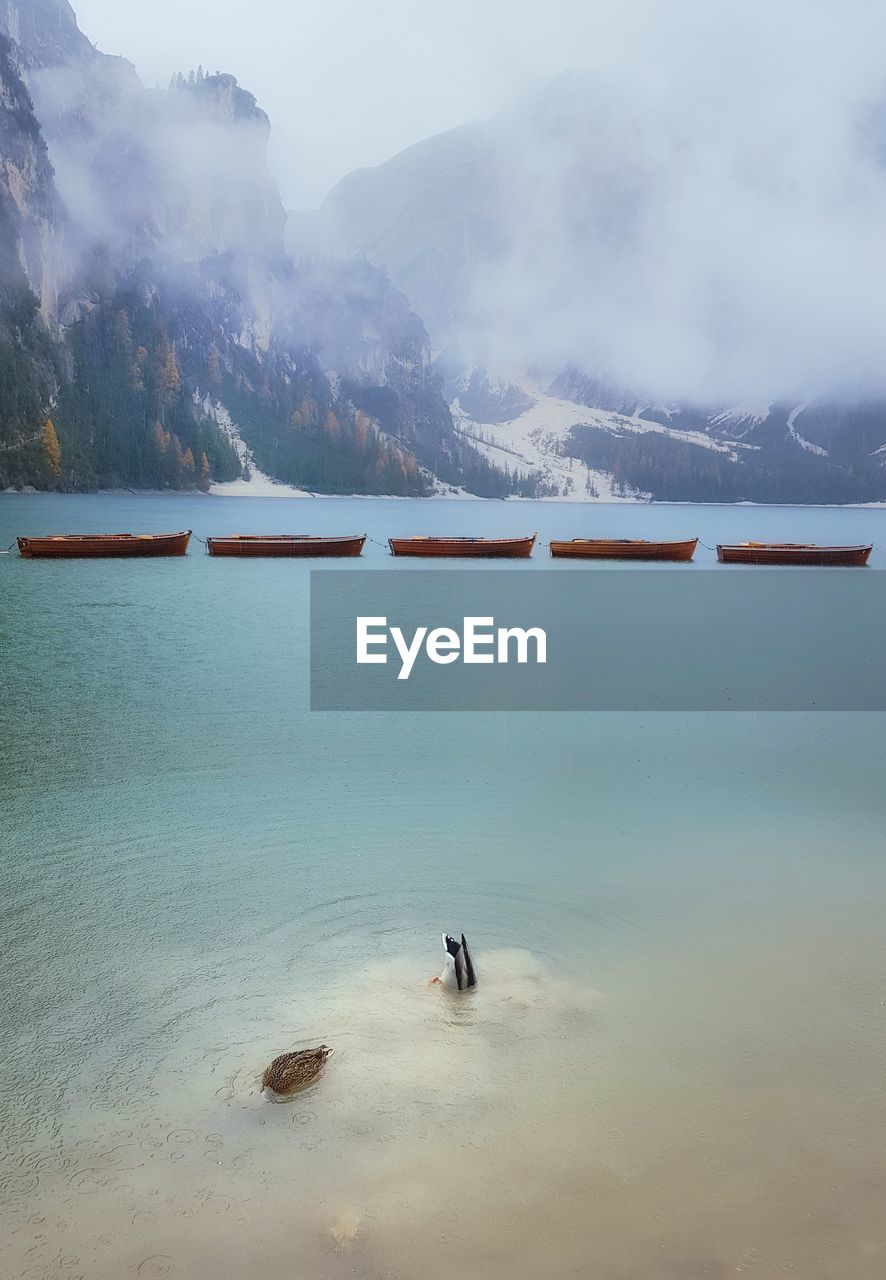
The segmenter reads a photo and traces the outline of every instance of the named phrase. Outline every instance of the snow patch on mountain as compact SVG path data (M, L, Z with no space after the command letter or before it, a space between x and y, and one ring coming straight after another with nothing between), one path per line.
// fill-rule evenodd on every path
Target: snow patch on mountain
M753 427L761 425L768 419L772 410L772 404L748 401L711 416L709 420L712 426L717 428L730 427L744 427L745 431L736 433L738 439Z
M651 495L637 491L624 492L607 472L591 468L566 453L565 448L572 427L587 426L619 435L627 433L664 435L670 439L729 456L730 461L737 461L738 456L732 443L716 440L702 432L669 427L631 413L618 412L596 408L550 394L544 389L550 382L541 376L510 372L495 378L499 383L519 390L530 403L530 407L513 419L498 423L478 422L467 413L457 397L450 406L457 431L498 467L512 470L539 473L547 485L557 489L550 498L570 501L633 502L649 501Z
M807 400L792 409L787 418L787 430L792 439L804 449L819 456L825 457L829 456L827 450L805 438L795 427L796 419L809 407L810 401Z

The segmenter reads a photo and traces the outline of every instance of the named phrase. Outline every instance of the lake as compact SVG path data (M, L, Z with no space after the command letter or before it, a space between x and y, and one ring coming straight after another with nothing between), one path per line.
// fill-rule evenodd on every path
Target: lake
M886 886L883 846L886 735L881 714L326 714L307 711L308 561L209 559L195 540L185 560L31 562L0 556L2 895L0 902L0 1275L60 1280L176 1276L194 1280L476 1277L480 1280L689 1280L732 1277L880 1280L884 1273ZM873 510L121 495L0 495L0 548L19 535L73 531L368 532L364 566L410 572L380 546L390 534L457 533L672 537L875 542L872 566L886 568L886 512ZM336 1050L317 1085L277 1106L259 1096L261 1070L284 1049L324 1042ZM467 934L481 981L473 992L451 998L425 982L442 967L441 930ZM593 574L613 566L551 562L540 545L525 570ZM701 546L694 563L661 572L725 572Z

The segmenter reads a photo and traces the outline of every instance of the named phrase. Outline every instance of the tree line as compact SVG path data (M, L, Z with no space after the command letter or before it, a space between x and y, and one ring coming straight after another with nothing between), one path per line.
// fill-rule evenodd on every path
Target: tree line
M738 450L738 461L734 461L729 454L678 440L658 432L612 432L589 426L573 426L564 450L590 467L611 474L616 494L642 493L663 501L714 502L733 503L745 501L772 504L816 504L882 501L886 496L886 470L878 459L872 457L841 465L796 446L779 450Z

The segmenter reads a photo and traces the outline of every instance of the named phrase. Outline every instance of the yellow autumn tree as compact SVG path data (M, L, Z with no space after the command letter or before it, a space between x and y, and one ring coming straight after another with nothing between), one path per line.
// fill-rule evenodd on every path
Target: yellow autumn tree
M174 349L168 338L164 336L158 344L156 355L156 380L161 409L170 403L180 388L181 380L180 373Z
M180 374L174 349L170 346L164 358L162 370L164 391L170 397L176 393L180 386Z
M49 418L44 425L41 435L41 447L46 467L51 476L55 477L60 476L61 448L53 421Z
M210 468L208 459L205 451L202 451L200 461L200 486L204 491L208 491L210 486Z

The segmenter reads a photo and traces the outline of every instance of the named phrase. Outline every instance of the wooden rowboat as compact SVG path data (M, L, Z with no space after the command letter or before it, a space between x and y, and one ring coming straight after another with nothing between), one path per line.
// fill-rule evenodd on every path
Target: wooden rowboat
M20 555L25 558L85 558L183 556L187 553L191 530L182 532L165 534L74 534L39 537L18 537L17 542Z
M550 541L551 557L590 559L594 558L681 561L691 561L699 539L658 542L641 539L591 539L577 538L570 541Z
M389 538L391 553L396 556L425 557L443 557L528 558L531 554L536 538L534 534L528 537L512 538L449 537L429 537Z
M307 557L355 557L360 555L367 535L328 537L308 535L237 535L221 538L207 538L207 549L209 554L215 556Z
M719 562L760 565L806 565L865 566L872 551L872 545L840 546L824 546L813 544L771 543L746 542L738 544L721 544L716 547Z

